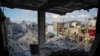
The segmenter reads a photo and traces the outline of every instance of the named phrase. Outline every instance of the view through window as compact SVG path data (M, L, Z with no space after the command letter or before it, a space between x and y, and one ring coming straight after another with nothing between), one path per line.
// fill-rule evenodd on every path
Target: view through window
M62 52L64 51L62 50L70 50L70 52L75 53L79 52L84 51L88 53L90 49L94 39L95 39L96 22L97 16L97 10L99 9L95 8L90 9L89 11L85 10L81 9L83 10L76 10L72 12L68 13L65 14L67 15L60 15L46 12L45 32L45 37L43 38L46 38L45 46L41 49L40 48L42 55L40 56L48 56L54 53L55 52L63 51ZM37 23L38 25L37 18L37 11L26 10L22 9L14 9L4 8L4 13L7 18L6 20L7 22L8 29L7 31L8 37L9 51L12 56L31 56L30 48L30 44L38 44L38 28Z
M11 56L31 56L30 45L31 44L38 44L38 33L37 18L37 12L35 11L20 9L14 9L4 8L4 11L3 11L6 17L7 17L6 21L5 21L7 25L6 24L7 28L7 32L6 30L8 36L7 41L8 39L8 46L9 52Z
M59 52L60 51L65 52L62 50L70 50L72 52L77 51L75 52L79 51L78 52L86 51L88 53L90 49L92 44L95 37L96 24L97 14L97 8L93 8L88 11L86 10L81 9L83 10L76 10L70 13L66 13L66 15L61 15L50 13L46 13L46 39L45 46L46 44L45 49L46 50L48 51L44 52L46 54L43 56L49 56L47 55L51 54L55 52L58 52L58 53L55 54L59 54ZM83 54L79 55L81 56Z

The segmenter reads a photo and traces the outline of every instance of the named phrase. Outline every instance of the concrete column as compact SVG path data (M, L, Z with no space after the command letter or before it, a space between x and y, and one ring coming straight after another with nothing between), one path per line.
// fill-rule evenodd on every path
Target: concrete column
M38 10L38 38L39 46L42 47L44 46L46 40L45 37L45 11L41 10Z
M92 45L89 53L88 56L94 56L99 55L100 51L99 53L98 47L99 49L100 39L100 9L99 11L100 8L98 8L97 20L96 18L97 22L96 23L96 33L94 41ZM99 3L98 7L100 5ZM98 50L98 51L97 52L97 50Z

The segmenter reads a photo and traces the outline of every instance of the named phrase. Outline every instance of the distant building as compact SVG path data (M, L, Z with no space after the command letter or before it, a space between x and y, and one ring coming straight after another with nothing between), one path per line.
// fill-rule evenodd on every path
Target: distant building
M88 32L90 37L94 38L95 36L96 24L96 17L92 18L91 17L88 21L88 25L87 32Z
M33 31L34 30L38 31L38 27L36 23L32 22L33 23L29 24L29 29L31 29Z
M54 33L53 25L46 25L46 32Z
M90 18L86 23L82 23L79 21L75 21L61 22L53 22L53 30L56 34L57 36L61 36L65 37L69 36L74 38L71 38L79 41L79 42L84 40L88 41L89 41L95 37L95 33L96 23L96 17L92 18ZM86 40L86 39L87 39L88 40Z
M54 22L54 31L57 32L57 35L61 35L65 37L69 35L73 35L74 33L77 34L78 34L79 30L80 27L81 29L81 22L77 21L70 21L68 22Z
M96 27L96 17L92 18L89 18L88 21L88 27Z
M55 31L56 35L62 35L64 30L64 23L58 22L54 22L53 25L54 33Z
M92 18L89 18L87 22L86 21L85 26L86 32L84 36L85 36L84 41L85 39L86 43L90 42L94 42L93 41L95 37L96 29L96 17Z
M8 36L6 37L12 37L12 28L10 18L6 18L5 21L6 25L7 33Z
M81 24L81 22L79 21L69 21L69 27L78 28L80 28Z
M23 28L22 30L21 24L13 23L11 23L12 28L12 32L14 36L15 35L19 33L23 33Z
M27 32L28 28L27 29L27 25L25 21L22 21L21 25L24 32Z

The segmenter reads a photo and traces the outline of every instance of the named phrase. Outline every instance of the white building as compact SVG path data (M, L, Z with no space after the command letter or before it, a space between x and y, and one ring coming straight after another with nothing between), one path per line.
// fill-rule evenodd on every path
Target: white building
M96 25L96 18L90 18L88 21L88 26L95 27Z
M70 24L74 27L80 27L81 26L81 22L77 21L74 21Z
M24 32L27 32L27 25L25 21L22 21L21 27L22 26Z
M47 32L49 32L54 33L53 26L54 25L47 25Z

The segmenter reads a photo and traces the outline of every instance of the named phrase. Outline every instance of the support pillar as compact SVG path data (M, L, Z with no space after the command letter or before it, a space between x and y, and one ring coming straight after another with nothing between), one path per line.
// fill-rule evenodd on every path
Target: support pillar
M46 40L45 37L45 11L41 10L38 10L38 38L39 46L42 47L44 46Z

